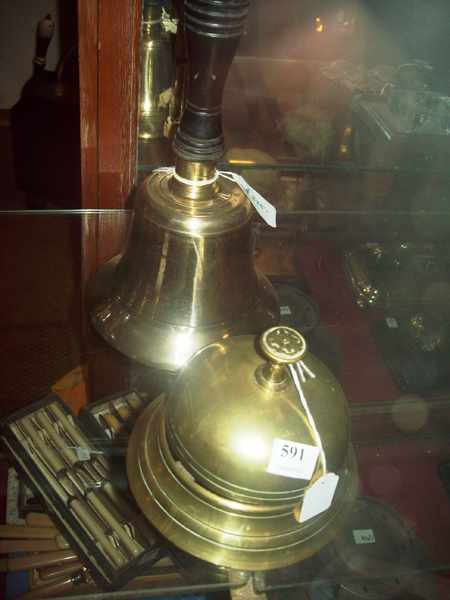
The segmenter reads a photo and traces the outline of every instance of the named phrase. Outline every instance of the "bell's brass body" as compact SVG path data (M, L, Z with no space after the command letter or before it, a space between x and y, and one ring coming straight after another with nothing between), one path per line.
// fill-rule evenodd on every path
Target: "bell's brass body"
M127 465L130 485L138 504L151 523L167 538L186 552L217 565L238 569L257 570L277 568L305 559L318 551L336 535L351 505L355 492L355 465L350 441L349 420L346 401L340 386L331 373L317 358L306 352L301 360L317 376L306 381L303 387L327 463L327 471L336 473L340 477L331 508L303 523L297 520L305 492L324 472L323 458L319 457L311 481L272 474L267 471L275 438L316 446L317 440L286 366L282 351L271 365L255 349L255 336L241 336L214 343L198 352L181 372L169 396L161 396L144 411L133 430L128 450ZM287 349L295 360L306 350L300 347ZM264 350L275 354L273 346Z
M278 299L267 279L255 269L252 252L253 243L251 225L253 209L248 199L236 185L220 177L216 183L200 187L182 184L167 173L155 172L143 182L136 198L134 219L126 251L122 257L113 259L98 273L94 295L99 298L92 313L93 324L99 333L116 349L144 364L172 371L179 369L196 351L214 341L233 335L259 332L279 321ZM214 170L195 163L189 163L184 174L183 165L177 167L184 177L192 179L207 179Z

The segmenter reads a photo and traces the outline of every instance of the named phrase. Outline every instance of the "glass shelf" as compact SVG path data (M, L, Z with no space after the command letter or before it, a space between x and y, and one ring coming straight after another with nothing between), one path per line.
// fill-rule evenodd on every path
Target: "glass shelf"
M238 172L259 192L277 208L280 218L292 223L309 211L322 211L324 215L346 212L350 217L371 211L376 215L395 218L409 214L432 212L437 217L446 215L450 194L450 102L446 94L450 91L422 92L399 91L397 82L401 68L375 66L368 70L347 61L279 60L240 56L234 61L226 86L224 100L224 132L227 151L217 168ZM138 179L143 180L156 166L174 164L174 159L169 139L160 139L140 142L137 171Z
M361 502L372 502L381 521L395 522L383 543L412 545L409 559L394 572L391 564L381 564L377 554L367 559L370 570L356 573L335 553L332 561L326 552L338 552L333 545L316 558L296 566L267 573L251 574L257 593L301 593L318 594L339 586L364 586L378 590L384 585L405 586L421 598L434 599L440 586L447 590L450 567L450 453L447 445L450 428L450 373L445 365L430 362L430 343L445 349L449 342L447 332L450 283L446 266L449 255L446 244L411 243L391 244L381 241L355 245L350 236L337 239L317 232L313 235L294 229L270 230L256 226L255 263L279 286L288 286L311 299L318 311L318 320L306 335L313 352L335 373L348 399L352 424L352 437L358 464ZM89 295L81 282L81 224L87 231L106 231L105 224L112 220L128 220L129 211L25 211L0 215L3 244L1 312L9 318L2 330L5 349L0 403L3 415L40 399L52 388L77 412L89 401L98 401L108 395L132 386L152 399L169 388L170 380L158 380L153 370L135 364L115 352L90 332L86 337L88 312L81 315L78 307L87 305ZM158 582L158 569L149 595L206 593L230 588L230 581L203 579L201 564L199 580L172 580L177 574L169 568L165 582ZM357 287L350 274L349 252L357 252L373 287L378 286L379 296L372 306L366 289ZM438 332L433 321L425 333L417 320L413 325L411 317L424 306L440 316ZM99 594L86 591L85 599L147 597L142 589L134 595L127 591ZM283 299L285 318L306 319L305 314ZM358 530L379 530L381 523L358 524ZM394 354L394 339L402 354ZM361 298L368 304L361 307L357 303ZM401 285L396 285L397 277L403 277Z

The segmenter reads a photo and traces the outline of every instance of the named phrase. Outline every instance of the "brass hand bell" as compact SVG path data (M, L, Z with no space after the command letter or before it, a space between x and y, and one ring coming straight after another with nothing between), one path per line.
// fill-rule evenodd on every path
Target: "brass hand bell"
M224 150L220 109L225 80L245 23L249 1L243 0L205 2L201 0L185 2L184 21L189 60L189 83L185 110L174 140L176 163L172 172L155 170L141 185L136 195L134 219L125 253L106 264L97 275L92 323L102 337L119 351L144 364L175 372L201 347L231 335L257 333L279 322L279 308L276 294L267 279L255 269L253 259L252 206L241 188L218 173L216 165Z

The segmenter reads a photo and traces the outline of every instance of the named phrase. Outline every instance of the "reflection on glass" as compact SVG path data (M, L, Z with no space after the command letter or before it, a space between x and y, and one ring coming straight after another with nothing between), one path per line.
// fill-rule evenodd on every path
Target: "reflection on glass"
M163 137L165 124L169 111L170 104L173 98L175 79L175 67L172 46L171 34L176 32L176 21L169 16L170 3L163 0L145 0L143 4L142 36L141 43L141 70L139 108L139 137L142 141Z

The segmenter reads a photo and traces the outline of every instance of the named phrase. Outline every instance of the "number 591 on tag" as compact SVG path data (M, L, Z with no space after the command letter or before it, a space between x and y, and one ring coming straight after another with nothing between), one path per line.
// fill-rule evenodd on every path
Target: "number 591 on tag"
M315 470L317 460L319 453L319 449L314 446L277 438L273 440L272 450L269 464L267 468L268 473L294 478L310 480Z

